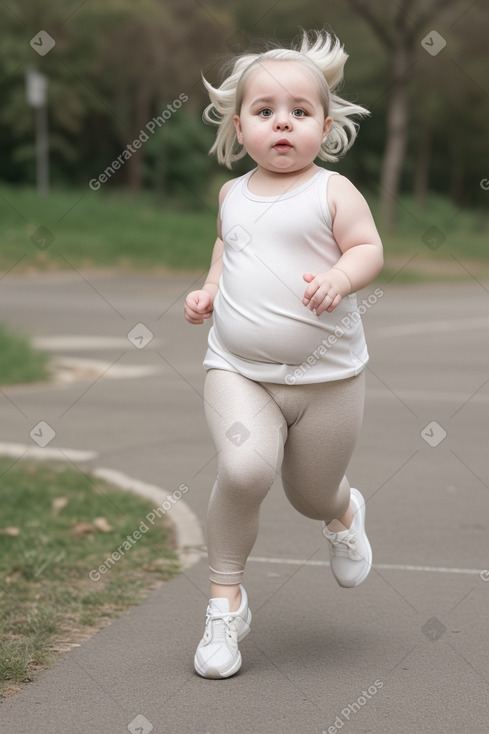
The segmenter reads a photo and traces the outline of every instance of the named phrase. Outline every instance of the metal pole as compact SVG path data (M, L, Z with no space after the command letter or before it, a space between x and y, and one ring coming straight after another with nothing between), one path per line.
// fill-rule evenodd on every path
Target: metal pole
M35 108L35 135L37 191L40 196L47 196L49 192L49 171L48 126L47 89L48 80L47 76L39 72L35 69L29 68L26 73L26 95L28 104Z
M39 196L47 196L49 193L49 166L48 143L48 112L47 105L45 104L35 108L36 116L36 150L37 172L37 188Z

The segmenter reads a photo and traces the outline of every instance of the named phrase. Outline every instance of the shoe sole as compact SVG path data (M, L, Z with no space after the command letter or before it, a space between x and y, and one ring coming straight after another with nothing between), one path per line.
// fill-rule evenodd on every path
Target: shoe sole
M355 588L365 580L370 572L372 564L372 551L370 543L366 534L365 526L366 512L365 501L359 490L352 488L351 491L351 495L354 499L354 503L357 507L354 514L357 515L363 531L366 543L367 553L367 557L363 560L367 560L367 565L366 570L362 576L352 586L344 587L342 588Z
M241 667L242 663L241 653L238 650L238 656L232 667L225 671L221 671L217 668L210 666L204 669L200 664L197 657L197 652L194 658L194 670L202 677L212 679L224 679L230 677L238 672ZM251 611L248 608L248 613L246 623L237 638L238 642L244 639L249 634L252 617Z

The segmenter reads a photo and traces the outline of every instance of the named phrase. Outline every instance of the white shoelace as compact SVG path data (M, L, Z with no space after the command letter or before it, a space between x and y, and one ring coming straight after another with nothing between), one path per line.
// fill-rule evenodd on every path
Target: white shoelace
M361 560L361 557L356 547L356 533L352 532L343 537L339 537L342 533L337 532L327 537L333 546L335 556L340 556L347 557L353 560Z
M207 612L206 616L205 635L206 641L212 640L214 642L225 642L226 637L237 641L237 624L235 615L223 613ZM222 622L222 624L211 624L214 622Z

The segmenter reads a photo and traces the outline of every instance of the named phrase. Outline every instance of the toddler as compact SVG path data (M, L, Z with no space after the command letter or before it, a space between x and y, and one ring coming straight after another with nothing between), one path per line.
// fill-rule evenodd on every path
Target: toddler
M355 293L375 279L383 265L382 244L366 200L347 178L315 164L316 159L333 162L353 144L358 127L349 117L368 114L367 110L337 96L347 55L339 41L324 31L304 33L297 49L274 48L260 54L244 54L236 60L230 74L217 89L203 79L211 100L203 116L219 128L211 151L227 167L247 153L257 166L247 173L224 184L219 195L218 231L209 272L203 288L187 295L184 317L195 325L213 316L205 359L205 413L218 457L218 474L209 502L206 528L210 575L210 596L203 635L194 657L195 672L207 678L228 678L242 667L238 644L250 631L251 614L242 581L246 562L257 536L260 506L278 471L288 500L303 515L322 522L322 532L329 543L332 574L342 587L355 587L368 577L373 557L365 529L365 502L359 490L350 487L345 472L360 430L364 403L364 370L369 357Z

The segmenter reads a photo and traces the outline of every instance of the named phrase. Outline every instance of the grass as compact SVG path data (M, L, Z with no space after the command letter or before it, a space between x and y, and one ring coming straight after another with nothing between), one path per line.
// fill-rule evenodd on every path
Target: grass
M141 498L113 487L101 480L67 468L60 462L41 463L0 458L0 500L2 508L0 528L0 692L5 696L15 691L38 670L50 665L75 641L84 639L132 605L137 604L150 589L175 575L180 568L173 550L171 528L165 515L152 524L144 518L154 508ZM135 535L143 520L149 530ZM119 558L111 555L120 547ZM109 570L100 573L100 566Z
M169 268L199 268L208 265L216 233L216 220L211 211L184 212L168 210L150 194L131 194L124 192L106 195L91 191L59 191L43 200L31 189L0 189L0 240L2 244L0 258L0 269L7 270L14 265L16 270L30 268L45 270L70 267L67 261L74 267L102 267L115 266L137 268L151 268L158 266Z
M31 347L30 342L27 336L14 333L0 323L0 385L18 384L45 380L49 378L48 355Z
M489 218L485 211L464 209L443 197L431 193L424 207L420 207L412 196L405 195L401 198L398 209L398 227L395 233L381 232L383 240L385 256L385 266L379 280L388 281L395 277L397 282L415 282L421 280L449 280L474 277L489 278ZM378 222L378 204L375 200L370 202L374 216Z
M218 182L206 196L212 203L195 211L169 209L156 194L145 192L135 194L124 191L95 191L90 190L54 191L47 199L40 199L33 188L0 187L0 270L20 272L30 268L43 270L76 267L123 267L143 269L204 269L208 268L216 231L215 217ZM402 196L399 206L399 229L393 234L382 232L386 256L386 278L414 255L413 266L408 266L400 276L400 280L427 273L430 277L442 276L450 262L452 271L463 274L463 268L456 266L460 260L477 268L485 260L489 268L488 248L489 219L486 213L478 210L461 209L443 197L431 194L424 208L420 208L411 196ZM446 239L433 249L422 239L430 228L436 228ZM374 214L378 211L377 200L367 196Z
M124 191L92 191L88 186L83 190L57 190L45 199L40 198L32 187L3 187L0 192L0 272L17 274L32 269L36 271L73 268L112 267L153 270L157 268L169 270L207 270L216 233L215 204L209 204L207 210L199 199L200 210L195 211L171 210L154 193L146 192L135 194ZM378 281L415 282L421 280L449 280L472 277L489 279L489 218L485 212L460 208L443 197L431 194L424 208L420 208L413 197L403 196L399 205L399 228L394 234L382 233L385 253L385 267ZM46 380L48 376L47 357L31 348L27 339L0 327L0 385ZM215 203L220 182L216 180L205 196ZM378 202L373 198L367 197L378 222Z

